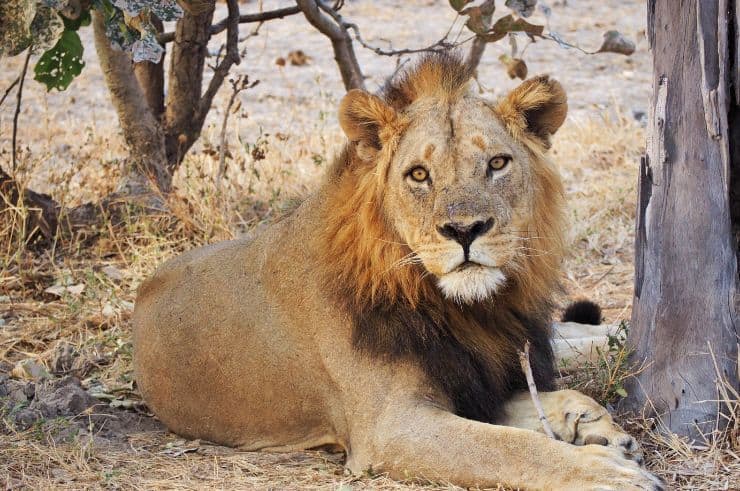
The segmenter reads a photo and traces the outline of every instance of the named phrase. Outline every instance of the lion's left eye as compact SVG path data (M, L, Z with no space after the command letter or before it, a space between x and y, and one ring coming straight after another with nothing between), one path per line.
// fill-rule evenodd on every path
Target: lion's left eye
M428 179L429 175L428 171L422 166L418 166L409 171L408 175L412 180L418 183L424 182Z
M489 176L494 171L499 171L505 168L509 164L512 159L511 155L505 155L501 154L503 155L498 155L491 158L488 163L488 172Z

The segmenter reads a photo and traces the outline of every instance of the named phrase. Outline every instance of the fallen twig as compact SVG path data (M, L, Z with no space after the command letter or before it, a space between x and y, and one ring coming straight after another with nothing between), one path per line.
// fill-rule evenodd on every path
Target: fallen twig
M532 400L538 414L538 417L543 427L545 434L552 439L556 439L555 435L545 414L541 402L539 398L537 388L533 376L529 358L529 352L530 344L528 340L524 347L524 351L519 353L519 358L522 369L525 375Z

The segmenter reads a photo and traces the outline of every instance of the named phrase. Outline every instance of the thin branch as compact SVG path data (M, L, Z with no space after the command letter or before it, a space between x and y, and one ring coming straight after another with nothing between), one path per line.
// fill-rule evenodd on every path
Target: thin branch
M556 42L561 48L569 49L570 48L575 49L585 54L590 55L594 55L600 53L600 50L593 51L589 51L584 49L579 46L570 43L565 40L555 33L549 31L549 33L536 36L542 38L542 39Z
M294 6L275 10L249 14L244 14L239 16L239 23L247 23L264 22L270 20L282 18L302 12L299 7ZM212 25L209 32L211 36L220 33L228 28L229 20L229 16ZM157 35L157 39L161 44L165 44L174 41L175 37L175 32L168 32Z
M467 56L465 60L466 65L470 73L475 73L485 51L487 43L484 38L480 36L476 36L472 43L469 51Z
M318 30L330 39L338 66L346 89L360 88L364 90L364 78L355 54L352 43L352 39L347 30L348 25L344 22L339 14L320 0L296 0L297 5L299 6L307 20ZM329 16L322 14L321 10L327 12Z
M20 76L18 76L8 87L5 91L1 99L0 100L0 107L14 87L18 84L20 80Z
M200 128L212 104L214 98L229 71L234 64L238 65L241 60L238 49L239 19L239 11L238 0L227 0L228 9L229 15L228 19L226 53L224 57L221 61L214 69L214 73L206 91L201 98L194 118Z
M221 140L219 156L219 165L216 180L216 185L217 189L221 189L221 184L226 168L226 163L225 161L228 141L227 143L226 134L228 119L237 96L241 91L252 88L259 84L259 79L250 84L248 76L240 76L235 80L230 80L232 87L232 93L225 110L221 131Z
M12 143L12 167L14 173L17 168L17 134L18 120L21 108L23 87L32 51L29 47L27 53L24 63L23 68L19 77L20 80L18 90L16 96L17 101L13 120Z
M555 435L547 418L538 395L537 388L533 376L529 358L530 343L527 341L524 347L524 351L519 353L519 358L522 369L525 375L532 400L538 414L538 417L543 427L545 434L552 439L556 439Z
M459 15L455 18L442 38L427 47L412 49L385 49L371 45L362 38L359 28L356 24L350 22L346 22L336 10L319 0L318 3L322 10L331 15L338 24L345 30L351 30L354 34L355 38L361 46L379 55L386 56L397 56L425 52L438 52L450 50L463 44L469 41L473 37L465 39L461 42L450 42L448 39L451 32L459 17Z
M412 49L408 48L400 49L385 49L371 45L364 40L361 35L357 25L353 23L345 23L345 26L353 31L356 40L365 48L379 55L386 56L398 56L408 54L427 52L438 52L447 51L456 47L470 40L470 38L466 39L463 43L453 43L448 41L446 37L442 38L434 43L426 47Z

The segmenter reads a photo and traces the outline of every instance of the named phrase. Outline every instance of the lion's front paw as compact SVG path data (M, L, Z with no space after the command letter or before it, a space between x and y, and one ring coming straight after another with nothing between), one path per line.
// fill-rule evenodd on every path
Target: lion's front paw
M623 458L621 450L604 446L588 445L575 449L577 467L565 483L565 487L569 489L608 490L644 490L659 491L665 489L663 481L643 468L634 461Z
M611 447L621 452L625 458L633 460L639 464L643 464L643 456L640 446L636 440L615 423L607 411L600 407L601 411L592 411L568 414L565 419L571 419L571 426L574 430L574 438L572 442L577 445L599 445Z
M643 456L638 442L615 423L607 410L592 399L576 391L562 391L566 399L563 404L562 418L555 427L559 437L563 440L576 445L599 445L613 448L621 452L624 457L640 464L643 464Z

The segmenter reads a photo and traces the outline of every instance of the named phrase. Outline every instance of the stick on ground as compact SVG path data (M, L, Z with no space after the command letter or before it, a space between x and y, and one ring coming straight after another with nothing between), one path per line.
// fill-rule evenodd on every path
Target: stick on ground
M538 414L539 419L543 427L545 434L552 439L556 439L555 435L545 414L541 402L539 398L537 388L533 376L529 358L529 352L530 344L528 340L524 347L524 351L519 353L519 358L522 369L525 375L532 400Z

